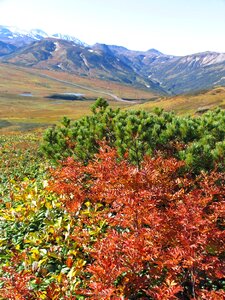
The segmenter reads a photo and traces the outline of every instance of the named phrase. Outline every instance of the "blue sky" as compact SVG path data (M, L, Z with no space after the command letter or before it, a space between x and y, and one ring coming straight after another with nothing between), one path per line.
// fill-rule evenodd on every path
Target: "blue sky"
M40 28L51 34L58 32L70 34L91 45L97 42L109 44L121 45L134 50L147 50L153 47L166 54L185 55L209 50L212 51L225 52L225 0L122 0L0 0L0 24L5 25L16 26L22 29L27 29Z

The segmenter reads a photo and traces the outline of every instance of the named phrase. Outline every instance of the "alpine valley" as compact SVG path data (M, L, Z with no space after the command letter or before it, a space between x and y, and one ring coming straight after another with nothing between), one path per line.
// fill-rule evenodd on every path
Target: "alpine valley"
M97 43L91 46L86 44L74 37L57 33L51 36L39 29L29 31L25 31L12 27L4 26L0 26L0 62L25 67L29 67L54 71L62 71L84 77L100 79L117 82L152 91L158 94L167 95L173 95L209 89L218 86L225 86L225 53L210 52L210 51L184 56L176 56L164 54L155 49L151 49L146 52L130 50L120 46L101 44ZM149 36L149 45L152 39Z

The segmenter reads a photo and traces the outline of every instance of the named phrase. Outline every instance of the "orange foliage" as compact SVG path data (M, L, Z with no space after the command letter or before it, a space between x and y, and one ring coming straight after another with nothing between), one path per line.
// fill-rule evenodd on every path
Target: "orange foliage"
M62 167L53 172L54 180L50 188L61 195L61 200L65 203L66 209L76 216L78 225L73 233L74 239L89 255L88 265L84 271L91 275L83 278L86 283L86 287L80 288L80 293L94 299L221 299L225 296L219 283L224 276L224 266L223 262L224 252L224 194L224 174L220 173L202 174L194 180L191 174L182 175L181 170L183 163L174 159L154 158L145 157L140 169L128 163L127 159L119 160L116 150L104 147L92 162L84 166L70 159L66 161ZM105 226L93 237L88 228L96 229L97 224L101 224L105 221ZM87 201L92 208L92 214L81 213Z
M27 300L25 299L35 300L35 298L32 293L32 292L29 288L29 281L35 278L36 277L31 274L31 272L27 271L24 270L20 272L16 272L13 267L4 267L4 271L6 275L0 279L3 283L4 281L4 286L1 290L1 297L3 297L3 299L14 300Z

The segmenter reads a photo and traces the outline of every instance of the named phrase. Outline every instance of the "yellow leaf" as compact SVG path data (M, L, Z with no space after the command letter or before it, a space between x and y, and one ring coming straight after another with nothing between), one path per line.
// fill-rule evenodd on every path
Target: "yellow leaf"
M70 280L73 278L71 277L74 277L77 271L76 270L74 266L70 269L70 270L68 274L67 275Z
M31 252L32 252L31 257L32 259L37 260L39 259L40 255L39 250L37 249L32 249Z
M75 250L69 250L68 253L68 255L72 255L76 256L77 255L77 251Z
M62 280L62 273L61 273L57 276L57 280L60 284Z
M48 258L49 257L46 257L44 258L38 262L38 265L39 267L43 264L47 262Z
M49 256L54 258L58 258L59 257L58 254L57 254L53 252L49 252L48 255Z
M177 283L173 280L169 281L171 280L167 279L166 282L169 287L171 287L177 285Z
M15 248L16 250L20 250L20 245L18 243Z
M91 202L90 201L86 201L88 202L85 202L86 207L89 208L91 206Z
M46 291L39 291L35 293L35 296L38 298L36 299L45 300L47 299L46 296L47 295Z
M48 202L47 203L46 201L45 206L47 209L52 209L52 204Z

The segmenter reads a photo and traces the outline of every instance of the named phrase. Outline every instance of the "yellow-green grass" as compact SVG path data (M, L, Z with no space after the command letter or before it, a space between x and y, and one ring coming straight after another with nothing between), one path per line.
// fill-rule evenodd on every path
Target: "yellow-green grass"
M0 96L0 126L1 128L1 121L5 121L10 122L10 126L3 126L0 130L0 132L4 132L21 130L30 129L41 127L45 127L51 124L55 124L61 120L63 116L67 116L74 120L84 116L90 114L91 112L90 108L94 101L70 101L60 100L44 99L40 97L28 97L24 98L20 96L10 95ZM128 103L112 101L108 101L112 107L126 107L130 104Z
M56 124L63 116L67 116L73 119L77 119L83 116L91 113L90 108L95 99L101 96L108 100L112 107L128 107L134 103L130 102L121 102L113 100L112 96L103 93L112 93L120 97L136 99L150 99L158 96L145 90L139 90L129 86L109 82L95 79L84 78L61 72L46 71L28 68L22 68L6 64L0 64L0 133L12 131L31 129L35 128L48 126L48 124ZM74 101L50 99L45 97L55 93L79 93L84 94L87 100L83 101ZM31 93L32 97L20 95L25 93ZM81 85L85 88L72 85L69 83ZM87 88L94 89L89 91ZM67 83L62 81L69 81Z
M84 95L88 98L95 98L104 95L104 98L111 99L113 98L107 95L103 93L112 93L122 98L135 99L139 100L146 99L157 98L158 95L147 90L138 89L134 87L113 82L96 79L92 78L82 77L62 72L44 70L29 68L24 68L8 64L0 64L0 92L3 93L18 94L31 91L34 96L47 96L52 93L64 93L69 92L86 94ZM69 83L76 84L83 86L84 88L70 85ZM90 88L96 91L87 90L86 88ZM55 81L54 78L62 81ZM67 80L68 84L65 84ZM102 90L103 94L100 94Z
M159 95L146 89L140 89L133 87L129 85L119 84L121 83L91 78L78 76L64 72L58 72L46 70L36 70L34 71L38 74L42 74L62 80L77 84L82 85L88 88L92 88L114 94L118 96L118 97L135 100L139 100L154 99L159 97ZM110 99L111 97L104 95L104 97ZM86 95L87 91L85 91Z
M193 115L196 113L200 113L207 109L212 109L216 107L220 107L224 109L225 107L225 87L218 87L211 90L192 94L181 95L173 97L167 98L161 98L156 101L152 101L136 105L132 108L138 109L142 109L148 111L152 111L156 107L162 108L167 111L173 111L181 115L186 115L188 114Z

